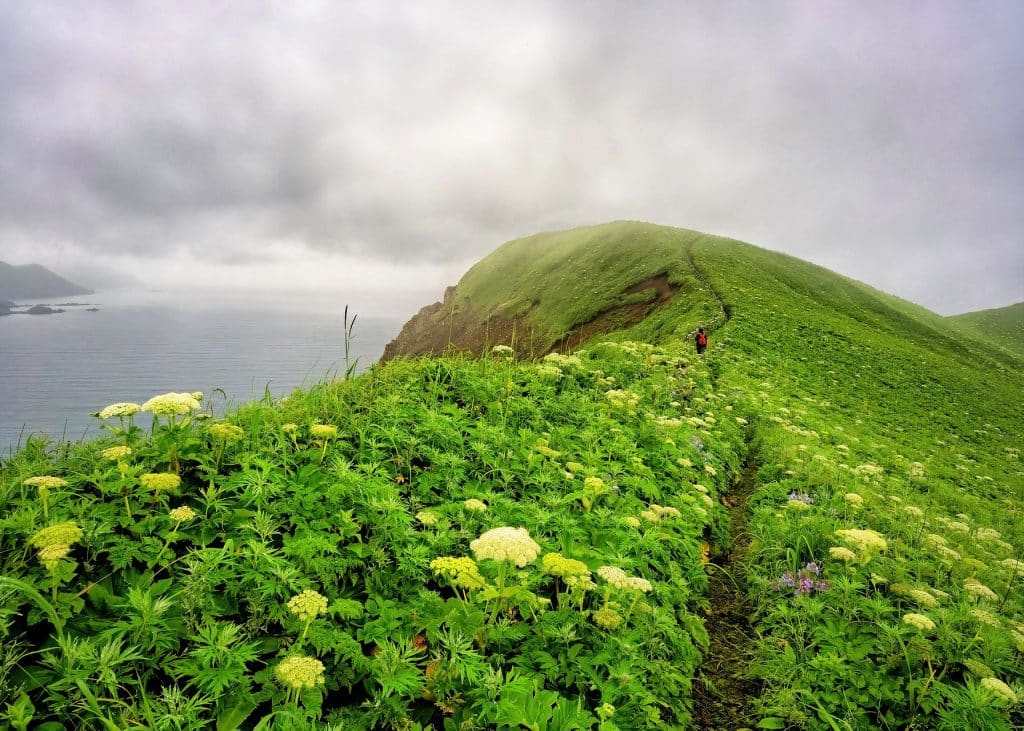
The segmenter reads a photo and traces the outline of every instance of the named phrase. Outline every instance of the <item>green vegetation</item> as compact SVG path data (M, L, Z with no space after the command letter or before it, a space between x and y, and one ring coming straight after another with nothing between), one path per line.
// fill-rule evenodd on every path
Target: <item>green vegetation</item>
M535 363L513 361L504 345L485 358L395 360L351 379L244 406L221 423L202 418L192 394L170 394L143 405L113 405L101 413L112 435L103 441L58 446L35 440L0 466L0 699L0 723L15 728L240 728L651 729L692 727L694 689L715 680L703 670L722 649L705 630L707 576L733 540L725 507L744 467L756 474L741 576L754 615L744 656L764 691L746 700L750 727L828 729L949 728L1009 729L1020 725L1024 682L1024 467L1020 460L1024 383L1022 361L928 311L801 261L724 239L643 224L618 223L508 243L468 273L457 290L485 312L526 313L555 339L654 275L667 274L680 288L674 298L631 329ZM701 323L712 330L708 353L695 357L690 334Z
M38 264L14 266L0 261L0 300L14 300L85 294L91 294L93 292L63 278Z
M1010 306L973 312L950 317L948 320L971 332L976 337L990 341L1015 354L1024 357L1024 301Z

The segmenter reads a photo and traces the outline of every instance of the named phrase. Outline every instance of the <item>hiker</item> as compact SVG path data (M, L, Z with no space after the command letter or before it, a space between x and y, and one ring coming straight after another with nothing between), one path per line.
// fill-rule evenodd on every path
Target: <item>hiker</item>
M703 327L699 327L695 337L695 339L697 354L700 355L704 353L706 349L708 340L705 331Z

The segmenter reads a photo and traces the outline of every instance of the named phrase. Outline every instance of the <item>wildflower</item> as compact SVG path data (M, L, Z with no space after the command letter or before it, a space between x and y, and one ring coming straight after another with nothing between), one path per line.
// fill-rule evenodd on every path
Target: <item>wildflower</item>
M633 408L639 403L639 396L633 392L627 389L613 389L606 392L606 396L611 404L614 408L626 409Z
M584 488L592 492L606 492L607 490L604 482L600 477L586 477L584 481Z
M30 539L30 544L40 549L55 546L69 546L81 540L84 534L75 521L68 521L46 527L36 532Z
M602 721L606 721L614 715L616 711L615 707L609 703L603 703L595 709L598 716Z
M570 575L565 577L564 579L566 586L573 590L582 591L593 590L597 586L592 580L588 572L584 575Z
M653 510L648 509L641 512L640 517L649 522L655 523L660 521L660 515Z
M63 487L67 486L67 481L59 477L51 476L36 476L24 480L25 485L37 487L41 491Z
M799 500L788 500L786 504L787 508L798 511L807 511L811 509L809 504Z
M990 528L978 528L976 535L979 540L996 540L1001 538L1001 534L997 530Z
M438 523L438 517L435 513L428 511L418 511L415 517L421 524L429 527L434 526Z
M51 545L41 548L38 553L38 556L48 571L52 571L56 568L60 560L69 554L70 550L70 545Z
M1018 699L1015 691L1002 681L994 677L990 677L981 679L980 685L994 695L1003 700L1013 703L1017 703Z
M794 595L808 595L815 592L828 591L831 587L830 583L820 579L821 569L819 565L814 562L809 562L795 576L792 571L785 571L775 585L776 590L788 591L792 589Z
M329 439L335 437L338 432L338 427L334 425L322 424L312 424L310 427L310 432L313 437L320 439Z
M623 588L628 591L638 593L649 593L653 588L651 582L641 577L631 576L627 578Z
M190 394L192 398L193 398L198 401L202 401L204 397L204 393L201 391L195 391Z
M993 590L975 579L969 579L964 582L964 587L968 593L980 598L986 599L990 601L997 601L999 597Z
M585 563L579 560L567 558L558 553L549 553L544 555L541 561L541 567L543 572L554 576L563 577L581 575L589 575L589 570Z
M475 498L471 498L464 501L463 506L467 511L474 512L483 512L487 511L488 507L484 501Z
M845 547L831 547L829 550L829 555L834 559L848 563L857 560L857 555L851 550Z
M931 632L935 630L936 626L934 622L928 617L924 615L915 613L908 613L903 616L903 622L923 632Z
M923 518L924 514L920 508L910 505L908 505L903 508L904 513L918 519Z
M159 415L183 415L200 408L200 402L189 393L180 393L171 392L152 397L141 406L140 410Z
M283 432L291 434L298 430L299 426L295 423L288 422L282 425L281 428Z
M144 409L139 404L131 402L119 402L104 407L98 414L99 418L104 420L115 417L131 416Z
M435 574L451 579L454 585L466 589L476 589L483 588L486 583L474 561L468 557L440 557L430 561L430 568Z
M176 489L181 484L181 479L177 474L171 473L148 473L142 475L139 479L144 488L157 492Z
M514 351L512 347L502 344L492 346L491 353L493 356L510 357L514 355Z
M275 669L275 674L284 685L295 691L310 688L324 684L324 665L318 660L305 656L291 656L279 663Z
M918 589L912 589L906 592L908 596L921 606L931 608L939 606L938 600L931 594L926 591Z
M717 475L717 470L711 465L705 465L704 470L708 475L713 477Z
M966 533L970 533L970 527L965 523L958 521L949 521L947 524L947 528L955 532Z
M978 609L974 609L970 611L971 616L981 623L997 628L1002 627L1002 623L999 617L987 611Z
M1019 573L1024 571L1024 561L1012 558L1007 558L1000 561L1000 564L1012 571Z
M835 534L841 538L844 542L857 548L863 551L876 551L883 552L887 550L887 542L883 536L877 532L869 529L844 529L835 531Z
M500 527L489 530L469 544L478 561L489 559L501 562L510 561L521 568L536 560L541 550L539 545L531 539L527 530L523 528Z
M112 461L120 461L132 454L132 449L127 446L115 446L103 450L99 453L102 458Z
M224 423L217 423L210 426L208 430L210 436L227 444L238 442L245 437L245 431L240 427L232 424Z
M592 617L596 625L604 629L611 630L615 630L622 624L623 620L621 616L613 610L607 608L603 608L594 612Z
M301 592L290 599L287 604L289 611L296 616L302 621L306 623L312 622L315 618L326 611L328 604L326 597L313 590L307 589Z
M169 515L171 519L178 523L188 521L196 517L196 512L191 507L185 506L180 506L180 507L170 510Z
M633 528L639 528L641 525L641 520L634 516L628 516L623 519L623 523Z
M563 371L558 366L546 364L536 365L537 373L543 376L548 376L556 378L563 376Z
M597 575L613 587L620 588L624 588L629 577L623 570L616 567L608 566L603 566L597 569Z
M808 506L813 504L814 500L813 496L803 492L791 491L787 499L791 502L801 502Z
M962 664L973 674L981 678L985 678L994 677L994 672L986 665L982 662L970 659L962 660Z
M584 470L584 466L580 463L571 461L565 463L566 470L572 473L580 472Z
M844 494L844 500L852 506L857 507L863 505L863 497L857 493L852 492Z

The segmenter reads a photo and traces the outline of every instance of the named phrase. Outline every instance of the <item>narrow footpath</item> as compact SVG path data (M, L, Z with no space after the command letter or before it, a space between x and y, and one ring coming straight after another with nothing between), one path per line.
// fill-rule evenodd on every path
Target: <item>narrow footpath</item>
M754 489L756 473L760 465L755 452L750 451L742 475L723 498L723 503L727 506L731 524L731 545L728 553L715 558L710 566L708 598L711 605L705 623L710 636L710 646L701 666L701 672L694 684L694 720L696 728L708 731L735 731L751 727L756 721L751 709L752 701L760 692L760 683L745 677L749 660L748 654L754 631L749 620L752 609L748 602L742 564L751 540L747 527L749 518L749 500Z

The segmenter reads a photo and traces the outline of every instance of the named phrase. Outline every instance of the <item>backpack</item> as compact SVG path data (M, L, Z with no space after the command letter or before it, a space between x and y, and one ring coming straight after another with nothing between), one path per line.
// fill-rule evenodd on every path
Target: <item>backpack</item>
M701 346L707 346L707 338L706 333L698 333L697 340L697 344Z

